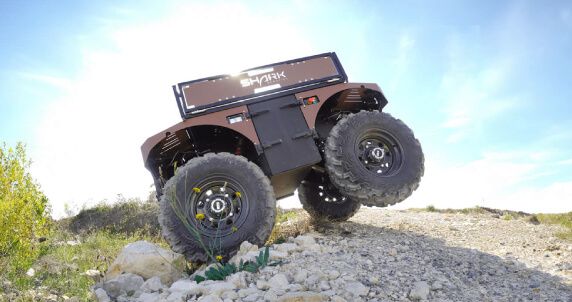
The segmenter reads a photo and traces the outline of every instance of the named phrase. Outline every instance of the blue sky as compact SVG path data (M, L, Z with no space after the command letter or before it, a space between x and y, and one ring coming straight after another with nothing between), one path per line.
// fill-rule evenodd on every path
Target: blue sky
M139 147L145 138L180 120L169 86L179 82L322 52L337 51L351 81L379 83L390 102L386 111L403 120L415 131L423 146L427 162L427 170L420 189L398 207L416 207L431 204L441 207L463 207L481 205L529 211L572 211L572 88L572 3L565 1L278 1L271 4L261 1L194 2L190 1L61 1L52 3L37 1L0 1L0 139L13 145L17 140L26 142L34 163L33 172L51 201L55 212L60 213L65 203L77 208L121 193L127 196L144 196L150 189L151 179L141 162Z

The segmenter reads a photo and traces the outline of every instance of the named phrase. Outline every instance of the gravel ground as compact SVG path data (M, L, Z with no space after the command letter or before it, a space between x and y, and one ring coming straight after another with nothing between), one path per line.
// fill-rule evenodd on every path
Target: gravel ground
M426 212L400 211L367 208L361 210L348 222L324 227L319 241L337 251L327 257L329 263L345 262L356 268L353 274L357 280L371 287L367 299L407 301L411 298L411 290L424 281L429 287L428 300L439 301L572 301L572 245L552 236L559 227L547 225L536 225L519 219L507 221L488 214L449 214Z
M168 288L150 278L132 297L117 297L119 301L354 301L572 301L572 244L559 240L552 235L559 227L546 225L537 225L518 219L508 221L494 217L490 214L450 214L363 208L348 222L316 226L315 232L289 239L287 243L272 246L271 259L283 261L283 265L268 267L256 274L242 272L232 275L224 281L207 281L197 284L188 278L177 281ZM231 260L248 259L258 252L257 247L244 242L237 256ZM100 301L106 300L103 289L99 289Z

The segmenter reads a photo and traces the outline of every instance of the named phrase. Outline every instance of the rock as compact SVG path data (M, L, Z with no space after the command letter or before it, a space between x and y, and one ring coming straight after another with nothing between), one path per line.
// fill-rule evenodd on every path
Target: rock
M354 282L347 282L346 285L345 290L350 293L351 293L355 296L365 296L369 293L369 288L365 286L361 283L357 281L352 281Z
M97 299L97 301L102 302L109 302L111 301L110 298L104 289L100 288L99 288L94 291L96 292L94 292Z
M230 291L236 289L236 287L233 283L229 282L220 281L205 286L207 293L217 296L221 296L223 292Z
M202 284L206 283L207 281L204 282L200 284L198 284L194 281L192 281L188 279L182 279L173 283L169 289L170 292L180 292L185 293L191 295L196 295L200 294L202 295L206 294L206 290Z
M276 244L275 250L281 252L290 253L299 250L298 245L294 243L285 243L277 245Z
M389 255L393 257L395 257L396 256L398 252L396 248L391 248L388 252Z
M257 252L258 254L258 246L252 244L247 241L245 241L241 243L238 253L243 255L248 253L249 252Z
M33 277L35 274L35 269L31 268L27 270L26 275L30 277Z
M266 290L270 288L270 284L266 281L258 279L256 283L256 287L261 290Z
M303 283L306 279L308 275L308 273L306 270L302 269L301 269L294 275L294 282L299 283Z
M72 246L79 245L80 243L79 241L75 240L69 240L71 241L66 241L66 244Z
M166 301L169 302L183 302L188 296L189 295L185 292L179 291L175 292L173 292L167 296Z
M268 280L269 287L276 290L285 289L288 287L289 283L287 278L285 274L281 273L279 273Z
M232 275L227 278L227 281L235 285L236 288L246 288L247 286L246 276L247 272L239 272Z
M331 270L326 274L328 275L328 279L330 280L334 280L338 278L340 276L340 272L336 270Z
M249 261L255 261L257 255L258 256L259 256L259 252L258 250L256 251L250 251L245 254L239 253L238 253L229 260L229 263L232 263L238 266L241 260L244 262Z
M413 288L410 292L409 294L409 298L413 300L424 300L428 297L430 289L428 284L424 281L419 281L414 283L414 287Z
M330 289L330 286L328 282L324 280L323 280L319 282L319 286L320 290L325 291Z
M303 286L299 284L295 283L294 284L290 284L287 289L288 291L292 292L301 291L303 290Z
M92 269L88 269L84 274L89 277L93 279L96 283L97 282L101 279L102 275L100 271L98 270Z
M272 290L268 290L264 295L264 300L267 301L276 301L278 299L278 295Z
M439 290L443 288L443 286L441 282L439 281L434 281L431 286L431 289L434 290Z
M288 257L288 253L286 252L275 251L271 251L269 254L269 260L281 260Z
M369 279L369 282L374 285L378 285L380 282L379 278L375 276L371 276Z
M140 302L151 302L160 301L160 294L156 292L144 292L138 297L137 301Z
M239 297L241 298L246 297L250 295L258 292L257 288L253 287L248 287L250 288L240 289L238 292Z
M224 300L221 300L218 296L214 295L206 295L208 296L204 296L198 299L199 302L221 302Z
M111 298L115 298L121 295L128 295L130 296L137 291L138 291L144 282L143 278L135 274L130 273L126 273L118 276L114 279L108 280L103 283L103 288Z
M316 244L315 238L311 236L307 235L301 235L295 238L294 237L294 242L300 246L303 247L311 246Z
M154 276L145 281L141 287L142 292L153 292L158 291L163 288L165 288L165 287L162 283L160 278L158 276Z
M258 291L257 293L254 293L242 299L242 301L247 302L254 302L260 300L259 297Z
M169 285L181 277L186 265L186 261L183 255L167 250L145 241L139 241L126 245L106 273L106 279L112 278L122 273L131 273L139 275L146 279L150 278L154 276L159 276L163 284Z
M287 293L279 298L278 301L281 302L316 302L325 301L327 298L323 295L318 293L310 292L296 292L294 293Z
M310 288L317 284L320 279L317 275L311 275L304 280L304 284L308 287Z
M342 297L341 297L337 295L330 298L332 299L329 301L334 302L347 302L347 300Z
M226 300L228 299L233 300L237 300L239 297L238 293L234 291L226 291L228 292L224 292L221 296L221 298Z

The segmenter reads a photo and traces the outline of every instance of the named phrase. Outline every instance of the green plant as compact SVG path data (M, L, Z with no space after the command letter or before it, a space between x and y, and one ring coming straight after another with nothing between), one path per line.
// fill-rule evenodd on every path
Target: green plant
M427 211L430 212L435 212L437 211L436 207L432 205L428 205L426 208Z
M232 263L221 264L217 263L214 267L209 268L205 273L205 276L197 275L194 278L197 283L207 280L224 280L228 276L233 274L237 272L244 271L255 273L266 266L271 266L279 264L279 262L268 263L269 259L269 247L267 246L264 251L260 251L259 255L255 257L255 261L248 261L244 262L242 258L238 266Z
M40 253L39 239L48 234L50 225L48 201L45 195L41 192L40 187L34 180L29 172L31 161L26 157L25 147L22 143L18 143L15 148L7 147L4 142L0 147L0 258L0 270L20 272L27 270Z

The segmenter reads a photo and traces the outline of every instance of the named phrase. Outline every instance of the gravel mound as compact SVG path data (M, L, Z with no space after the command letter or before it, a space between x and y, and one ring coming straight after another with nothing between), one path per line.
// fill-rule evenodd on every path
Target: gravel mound
M197 284L190 276L180 279L168 287L155 278L142 280L136 274L122 277L129 290L115 287L117 301L419 301L572 301L572 245L552 236L558 227L532 224L522 220L505 221L488 214L448 214L380 209L362 209L348 222L316 226L314 232L289 239L287 243L271 246L271 259L283 261L281 265L268 267L255 274L240 272L222 281L207 281ZM248 259L257 253L258 248L245 242L233 260ZM111 301L104 288L97 288L95 292L99 301Z

